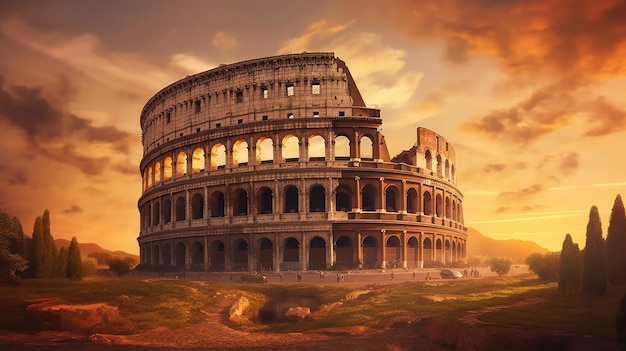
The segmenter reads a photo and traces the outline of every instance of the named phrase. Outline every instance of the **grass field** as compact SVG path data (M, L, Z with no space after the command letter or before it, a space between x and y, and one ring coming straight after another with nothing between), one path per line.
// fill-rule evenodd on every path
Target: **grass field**
M278 323L245 328L253 331L276 332L303 332L314 329L359 326L381 329L393 322L427 317L454 320L467 315L468 311L478 311L495 306L506 306L496 311L478 314L478 319L483 322L533 327L594 336L609 340L616 340L615 320L619 303L626 290L610 288L604 297L590 297L581 292L565 294L557 292L556 283L547 283L537 280L534 275L525 274L511 277L474 279L415 281L395 284L353 285L326 285L214 283L182 280L144 280L112 277L100 278L89 278L79 282L63 280L27 280L16 286L0 286L0 329L18 332L36 332L39 327L24 309L30 299L57 298L60 303L83 304L102 302L119 307L120 313L140 329L150 329L160 326L175 328L190 324L204 318L204 311L225 301L244 296L252 303L246 311L247 316L254 320L256 311L268 301L289 297L310 297L331 308L323 309L301 323ZM444 301L431 304L415 303L420 297L425 295L445 297ZM517 302L540 298L541 302L521 307L510 306ZM353 291L366 292L353 299L345 299ZM245 327L233 325L236 329Z

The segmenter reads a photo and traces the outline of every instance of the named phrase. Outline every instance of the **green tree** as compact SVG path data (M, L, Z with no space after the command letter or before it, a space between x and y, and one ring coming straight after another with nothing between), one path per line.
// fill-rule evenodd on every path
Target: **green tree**
M45 210L42 216L38 216L35 221L34 226L32 240L32 248L30 251L31 276L35 278L52 278L55 273L55 263L57 259L57 254L55 245L50 230L50 214L48 210Z
M580 260L580 251L577 244L573 243L571 235L567 233L562 245L562 249L559 260L558 277L558 289L562 292L569 292L578 290L580 287L580 277L581 273Z
M135 260L131 257L113 257L108 260L109 270L119 276L127 275L135 264Z
M66 270L68 261L68 252L67 248L63 247L62 247L59 251L56 256L54 273L52 277L57 279L61 279L65 278L66 274Z
M66 278L73 280L81 280L83 275L82 270L82 265L81 260L80 249L76 237L72 237L68 250L68 255L66 273Z
M24 240L22 229L18 219L11 216L3 211L0 211L0 283L15 282L19 280L19 274L27 269L28 263L22 254L21 246L20 242Z
M544 280L551 281L557 280L557 275L559 264L559 260L560 254L557 252L549 252L544 254L538 253L534 253L526 257L525 261L528 265L529 270L537 274L540 280Z
M500 276L506 275L510 270L512 264L512 260L510 258L504 257L492 257L487 262L490 267L491 271L496 273Z
M593 295L602 295L606 292L607 284L606 258L605 253L605 242L602 236L602 228L598 210L596 206L592 206L589 216L586 233L586 241L583 258L582 280L583 290L587 293Z
M623 253L626 252L626 216L623 202L619 193L614 202L610 217L606 240L607 268L607 272L609 281L613 286L617 286L626 284L626 255Z

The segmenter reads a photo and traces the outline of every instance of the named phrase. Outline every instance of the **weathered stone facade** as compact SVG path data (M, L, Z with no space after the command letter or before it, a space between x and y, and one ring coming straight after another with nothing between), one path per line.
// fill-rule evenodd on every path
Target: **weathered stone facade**
M140 167L143 178L143 192L138 204L141 215L139 240L141 264L175 266L188 270L313 270L339 268L421 267L428 261L450 262L465 257L467 232L463 222L462 195L456 184L454 147L443 137L425 128L417 128L417 142L391 159L381 131L382 121L379 108L366 106L345 63L331 53L303 53L263 58L226 65L182 79L161 90L147 102L141 114L142 140L144 152Z

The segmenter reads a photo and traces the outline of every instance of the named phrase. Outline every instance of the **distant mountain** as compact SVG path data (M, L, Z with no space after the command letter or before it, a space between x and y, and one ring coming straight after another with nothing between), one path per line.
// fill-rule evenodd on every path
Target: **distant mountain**
M94 252L99 253L106 253L112 256L123 257L130 257L134 258L138 263L139 259L139 256L122 251L113 251L105 249L94 243L80 243L79 241L79 245L81 256L85 257ZM61 239L55 239L54 242L56 246L57 250L59 250L63 247L68 248L71 240Z
M467 257L476 256L505 257L511 257L515 263L524 263L526 257L533 253L537 252L542 254L548 252L549 250L540 246L534 242L514 239L500 240L490 238L482 234L474 228L468 228Z

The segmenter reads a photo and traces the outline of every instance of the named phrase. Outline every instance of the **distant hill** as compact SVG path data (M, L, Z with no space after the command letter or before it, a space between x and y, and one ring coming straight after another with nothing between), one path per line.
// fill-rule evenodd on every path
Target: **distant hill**
M505 257L511 257L515 263L523 263L526 257L535 252L544 253L548 252L549 250L540 246L534 242L514 239L500 240L490 238L482 234L474 228L468 228L468 240L466 253L467 257L476 256Z
M94 243L80 243L79 241L79 245L81 256L86 257L91 253L106 253L112 256L123 257L130 257L134 258L138 263L139 259L139 256L122 251L113 251L105 249ZM60 249L63 247L68 248L71 240L63 239L55 239L54 242L58 251Z

